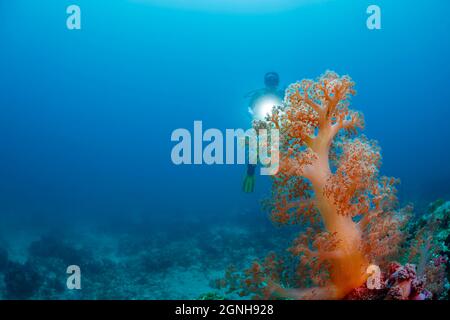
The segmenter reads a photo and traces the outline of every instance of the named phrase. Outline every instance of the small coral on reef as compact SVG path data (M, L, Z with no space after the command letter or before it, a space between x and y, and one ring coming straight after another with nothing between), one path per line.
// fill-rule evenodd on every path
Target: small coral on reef
M265 121L254 122L255 128L276 129L280 132L279 153L279 172L273 176L272 195L266 204L276 225L302 225L302 230L289 250L292 255L285 261L281 261L272 253L262 262L256 262L247 270L239 276L228 274L235 288L239 287L241 296L251 294L255 298L328 299L360 298L427 299L431 297L431 293L425 289L425 277L422 269L410 264L401 265L393 262L401 257L403 246L407 237L407 224L411 214L411 207L397 208L396 185L398 179L380 176L381 154L376 142L368 139L359 133L364 124L361 114L349 108L351 96L355 94L354 82L348 77L328 71L316 80L303 80L288 86L282 106L275 107ZM366 282L369 276L368 267L374 265L382 270L380 277L385 277L377 293L367 291Z
M422 215L408 226L409 239L405 254L405 260L415 263L417 266L417 272L425 277L427 284L427 288L434 294L435 298L448 299L450 287L448 279L450 268L449 250L450 240L450 202L444 202L441 200L437 200L429 206L429 210L426 214Z

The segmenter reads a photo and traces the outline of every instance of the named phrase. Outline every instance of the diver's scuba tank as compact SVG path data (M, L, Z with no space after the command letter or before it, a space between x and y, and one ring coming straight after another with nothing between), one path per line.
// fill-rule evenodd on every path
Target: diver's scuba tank
M251 193L254 191L255 181L255 173L256 165L252 164L248 164L247 168L247 172L243 183L243 191L246 193Z

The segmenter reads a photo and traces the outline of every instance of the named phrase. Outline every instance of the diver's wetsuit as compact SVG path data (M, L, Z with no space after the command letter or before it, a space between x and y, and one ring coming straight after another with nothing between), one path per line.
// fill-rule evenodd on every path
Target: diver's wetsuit
M255 183L255 172L257 165L255 164L248 164L247 166L247 170L243 185L243 191L246 193L251 193L254 191ZM263 96L269 94L275 95L279 97L282 97L282 91L280 90L271 90L263 89L255 92L251 95L249 104L251 109L255 104L258 99Z
M256 173L255 172L257 166L254 164L248 164L247 169L247 174L248 176L252 176Z
M265 96L270 96L270 95L279 97L282 101L284 94L284 90L278 89L279 81L278 73L270 72L265 75L265 83L266 87L261 89L250 92L246 97L249 98L249 109L252 114L254 108L257 103L258 99ZM250 193L254 191L255 181L255 172L257 165L255 164L248 164L243 186L243 192ZM268 76L272 77L272 81L267 81Z

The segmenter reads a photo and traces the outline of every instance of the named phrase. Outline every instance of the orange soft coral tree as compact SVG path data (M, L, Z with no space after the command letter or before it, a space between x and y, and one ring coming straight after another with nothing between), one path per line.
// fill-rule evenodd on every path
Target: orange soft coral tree
M279 171L273 178L273 190L269 205L273 220L279 224L299 224L306 226L304 232L299 235L290 251L299 258L298 274L307 275L314 282L306 288L286 288L272 279L265 279L266 290L274 294L292 298L339 299L365 283L367 276L366 270L370 264L382 265L391 254L395 253L402 238L400 230L406 216L394 210L396 204L395 187L396 179L379 176L381 160L380 151L375 142L357 134L363 127L362 115L349 108L350 97L355 94L354 83L348 76L340 76L333 72L328 71L316 80L303 80L288 86L283 106L276 107L265 121L254 123L258 128L278 129L280 133L280 156Z

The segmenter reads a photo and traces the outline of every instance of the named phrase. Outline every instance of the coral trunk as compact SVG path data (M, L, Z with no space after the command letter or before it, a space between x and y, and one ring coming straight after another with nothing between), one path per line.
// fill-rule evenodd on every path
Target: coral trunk
M311 170L314 174L311 177L312 186L315 193L317 207L322 217L325 228L329 233L333 234L336 242L336 247L328 260L332 266L330 276L332 284L335 286L335 290L326 292L333 292L336 296L329 298L339 299L344 297L352 290L362 285L366 279L365 270L369 264L366 260L361 250L361 245L362 241L361 234L357 224L353 222L352 217L339 214L337 209L333 202L333 197L324 195L324 188L328 178L331 174L329 166L328 157L329 145L324 145L317 149L317 159L312 165Z

